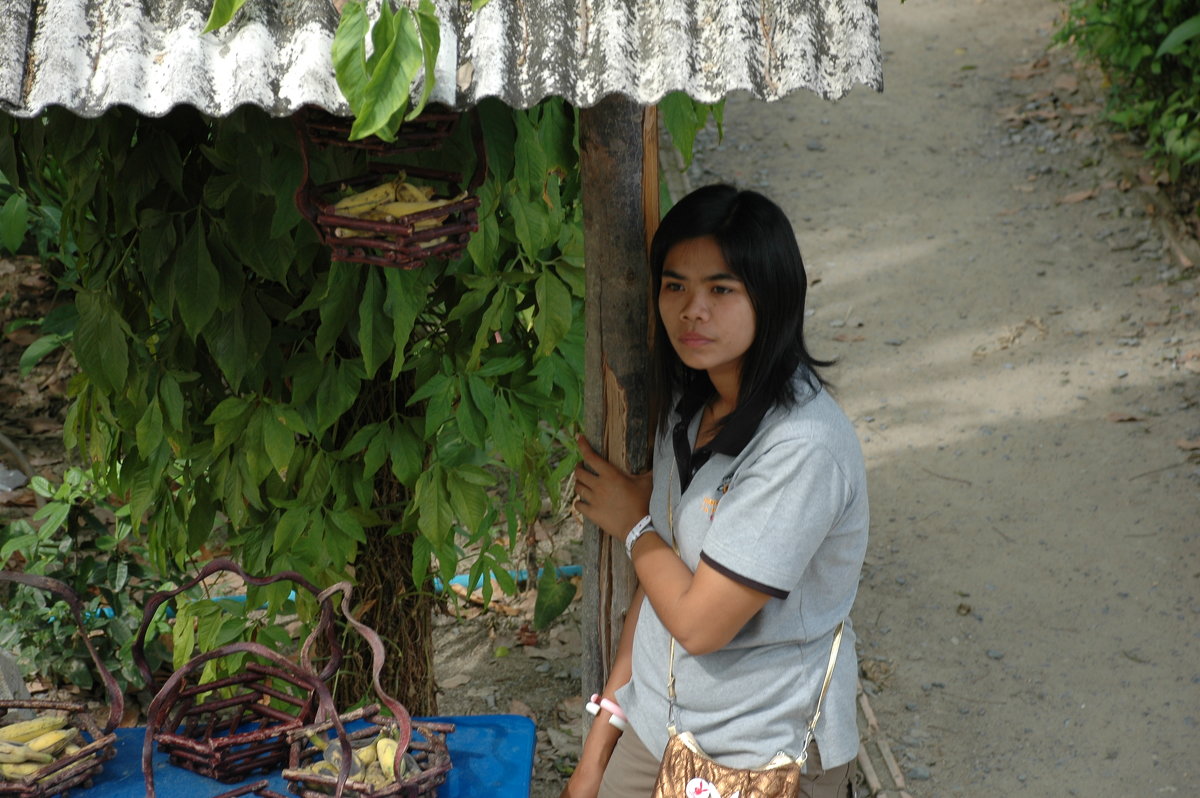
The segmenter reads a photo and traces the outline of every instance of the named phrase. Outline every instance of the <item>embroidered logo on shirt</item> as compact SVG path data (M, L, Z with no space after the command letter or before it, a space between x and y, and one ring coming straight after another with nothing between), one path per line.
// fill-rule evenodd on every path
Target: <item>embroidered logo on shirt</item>
M704 497L702 501L702 508L704 512L708 514L710 521L714 518L717 507L721 499L728 491L730 486L731 478L726 478L718 488L715 496Z

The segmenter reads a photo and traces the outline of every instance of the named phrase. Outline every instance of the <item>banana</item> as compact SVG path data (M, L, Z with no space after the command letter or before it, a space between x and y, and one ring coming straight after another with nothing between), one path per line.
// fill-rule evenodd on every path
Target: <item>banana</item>
M43 764L30 763L0 763L0 775L6 780L16 781L21 780L36 773L41 770L44 766Z
M376 746L377 741L373 740L368 744L362 747L355 749L355 757L361 766L367 767L376 762L378 758Z
M66 715L48 715L35 718L31 720L23 721L0 727L0 742L25 743L47 732L58 730L66 726L68 719Z
M52 755L34 750L24 743L14 743L0 741L0 763L10 764L33 763L49 763L55 759Z
M397 199L401 199L410 201L421 202L432 199L434 191L433 186L416 186L410 183L404 182L399 186Z
M71 727L47 732L29 741L26 745L34 751L41 752L56 756L70 743L78 736L78 730Z
M399 201L381 204L372 211L370 215L380 218L390 218L394 219L420 212L434 209L450 203L453 200L423 200L419 201Z
M324 750L323 755L324 761L336 770L340 770L342 759L342 751L339 744L331 744ZM349 777L356 780L361 773L363 767L353 752L349 764Z
M363 782L372 787L377 788L384 787L389 783L379 763L375 762L367 769L363 777Z
M377 741L376 746L379 763L383 773L388 782L396 781L397 777L395 770L395 756L398 749L398 742L390 737L381 736Z
M330 763L324 760L317 760L303 770L314 775L336 779L339 774L337 768ZM332 794L333 790L333 786L322 783L310 785L312 792L324 794Z
M334 206L335 213L339 215L357 217L381 204L397 201L399 188L403 183L404 175L402 171L397 177L366 190L346 197L336 202Z
M81 746L73 742L68 742L62 752L63 757L70 756L75 754L82 750Z

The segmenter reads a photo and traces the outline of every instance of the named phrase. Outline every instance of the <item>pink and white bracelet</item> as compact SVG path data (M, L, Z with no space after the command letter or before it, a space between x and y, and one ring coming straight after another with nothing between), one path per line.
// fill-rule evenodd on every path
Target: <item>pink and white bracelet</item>
M628 722L623 712L616 703L598 694L593 694L589 702L585 705L585 709L592 715L597 716L602 709L610 713L609 723L614 726L623 731L628 728Z

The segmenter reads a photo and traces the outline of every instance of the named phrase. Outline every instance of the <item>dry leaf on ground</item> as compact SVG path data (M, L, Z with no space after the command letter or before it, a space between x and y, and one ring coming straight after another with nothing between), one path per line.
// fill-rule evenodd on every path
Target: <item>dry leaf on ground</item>
M536 721L535 714L528 704L518 699L514 699L510 702L507 713L521 715L527 717Z
M1077 76L1071 73L1066 73L1058 75L1053 84L1055 88L1065 91L1069 93L1075 93L1078 89L1078 80Z
M1099 189L1093 188L1094 189L1083 190L1066 195L1059 200L1059 204L1075 204L1090 199L1094 198L1099 195Z
M438 687L448 690L464 686L470 682L470 678L467 674L461 673L437 681Z

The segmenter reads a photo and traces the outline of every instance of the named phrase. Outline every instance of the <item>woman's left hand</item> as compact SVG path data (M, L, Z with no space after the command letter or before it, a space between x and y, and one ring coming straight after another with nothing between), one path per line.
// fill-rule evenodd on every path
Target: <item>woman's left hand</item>
M584 437L580 436L578 441L583 461L575 468L576 492L578 498L574 506L576 510L606 533L622 542L633 526L647 514L652 486L652 473L631 476L624 473L594 451Z

